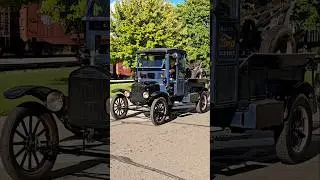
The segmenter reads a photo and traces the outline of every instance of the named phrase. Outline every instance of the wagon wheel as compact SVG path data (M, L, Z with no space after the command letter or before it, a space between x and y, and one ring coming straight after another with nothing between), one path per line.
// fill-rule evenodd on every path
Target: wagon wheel
M165 98L161 97L156 99L155 99L152 103L150 111L150 117L153 124L157 126L165 123L168 112L168 104Z
M53 167L57 156L57 151L54 150L59 142L58 131L54 120L50 114L35 106L18 106L9 114L7 119L4 124L1 136L1 155L3 164L8 174L14 179L22 179L26 180L41 179L48 179L49 173Z
M312 134L312 112L308 100L306 96L301 94L296 97L291 109L288 120L284 124L284 126L278 138L276 137L277 142L276 143L276 151L278 156L284 163L293 164L301 162L305 160L306 156L305 156L309 146L311 140Z
M125 118L127 114L128 110L128 102L127 98L123 95L121 94L117 94L113 99L112 97L111 106L111 115L117 120Z
M196 109L196 110L198 113L202 113L206 112L206 111L208 107L208 92L205 91L201 93L200 98L197 104Z

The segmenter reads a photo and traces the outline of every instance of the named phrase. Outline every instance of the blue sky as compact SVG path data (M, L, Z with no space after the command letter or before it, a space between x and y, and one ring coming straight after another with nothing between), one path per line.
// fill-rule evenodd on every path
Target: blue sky
M174 4L178 4L184 1L185 0L169 0Z

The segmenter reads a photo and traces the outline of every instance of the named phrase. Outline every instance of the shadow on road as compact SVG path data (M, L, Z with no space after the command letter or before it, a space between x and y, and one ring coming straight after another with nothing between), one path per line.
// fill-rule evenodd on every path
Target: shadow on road
M179 117L185 117L193 115L197 113L194 108L191 109L187 108L185 109L176 109L172 110L167 118L166 123L167 123L171 122L172 123L188 125L201 126L201 125L182 123L172 122L173 121ZM141 125L154 126L152 125L147 124L144 122L130 122L126 121L126 119L120 119L118 120L111 120L111 122L115 122L119 121L123 124L137 124ZM135 117L136 118L149 120L150 119L150 115L149 117L143 116L137 116L144 113L142 112L135 112L126 116L128 117L125 118L127 118ZM112 126L116 126L121 124L116 124L118 125L110 125ZM206 127L210 127L208 126L203 126Z
M182 118L180 117L185 117L190 116L198 113L196 111L194 108L189 109L188 107L187 109L185 109L173 110L170 114L168 118L167 123L170 122L178 124L185 124L183 123L171 122L173 121L179 117ZM194 125L192 124L187 124L187 123L184 125ZM210 126L205 126L208 127ZM197 126L196 124L195 126Z
M277 158L274 145L270 145L264 146L262 145L260 146L236 147L232 148L214 149L211 153L211 173L215 175L232 176L243 173L270 166L272 164L278 163L279 159ZM316 156L320 153L320 145L319 147L320 140L319 135L313 135L313 137L309 150L307 159L311 159Z
M130 158L121 156L110 155L110 158L118 161L124 163L135 166L141 168L158 173L165 176L180 180L185 180L182 178L167 172L154 168L141 164L138 163L131 160Z
M70 175L77 177L84 177L92 179L108 179L109 175L109 173L108 172L104 173L98 173L86 172L84 171L100 164L109 164L108 160L107 159L97 158L95 159L94 159L83 161L77 164L73 165L60 169L56 170L51 172L51 178L54 179L61 178ZM103 176L105 177L100 177Z

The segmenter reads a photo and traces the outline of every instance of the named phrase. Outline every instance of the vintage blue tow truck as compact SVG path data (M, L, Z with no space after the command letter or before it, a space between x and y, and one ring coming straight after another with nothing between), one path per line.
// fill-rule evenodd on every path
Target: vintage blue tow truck
M116 119L122 119L126 117L128 110L138 111L142 111L146 116L150 116L151 120L154 125L160 125L166 122L168 117L174 107L179 106L190 107L190 105L195 105L197 113L201 113L206 112L208 108L208 89L206 86L208 80L191 78L191 70L186 67L186 52L176 48L155 48L138 51L137 54L137 59L138 65L136 69L136 82L132 85L131 90L117 89L112 92L117 94L112 98L110 111L112 116ZM140 109L145 107L149 110ZM130 101L132 105L129 104Z
M274 131L275 148L278 156L282 162L292 164L302 162L307 158L306 154L311 140L313 127L319 119L319 81L320 65L316 53L298 53L294 33L288 26L294 1L266 1L262 8L266 8L261 15L266 19L260 19L263 23L253 18L260 15L249 16L244 19L240 18L240 11L244 2L239 0L215 0L212 2L211 23L211 99L210 123L212 127L222 127L233 132L243 133L247 130L270 130ZM214 142L216 137L211 137ZM271 8L280 8L275 10Z

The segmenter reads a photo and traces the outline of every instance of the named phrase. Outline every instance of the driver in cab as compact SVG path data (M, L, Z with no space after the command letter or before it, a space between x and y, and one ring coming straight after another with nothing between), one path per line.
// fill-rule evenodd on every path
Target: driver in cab
M176 58L172 58L170 61L170 68L169 73L170 75L170 79L175 80L176 78Z
M170 65L169 74L170 78L168 90L169 94L173 94L174 92L174 83L176 79L176 58L173 58L173 56L170 60Z

